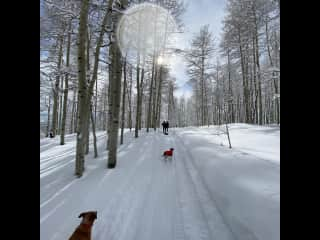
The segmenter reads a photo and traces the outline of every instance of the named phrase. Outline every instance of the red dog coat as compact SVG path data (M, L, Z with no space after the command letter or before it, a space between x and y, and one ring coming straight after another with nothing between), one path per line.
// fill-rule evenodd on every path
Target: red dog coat
M166 151L162 154L165 156L172 156L173 154L173 149L171 149Z

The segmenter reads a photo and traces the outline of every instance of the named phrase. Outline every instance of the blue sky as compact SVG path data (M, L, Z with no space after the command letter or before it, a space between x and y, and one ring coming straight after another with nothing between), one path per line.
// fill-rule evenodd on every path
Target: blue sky
M200 27L204 25L209 24L209 28L213 34L213 36L216 40L216 46L219 42L222 28L222 21L224 17L224 11L226 3L226 0L184 0L187 4L187 8L185 13L182 18L185 25L185 32L181 34L180 39L178 45L181 48L187 48L194 34L199 32ZM174 62L172 69L172 75L176 78L179 89L175 93L176 96L180 96L184 94L186 96L190 96L191 92L191 88L185 84L189 80L186 74L186 70L185 63L182 57L177 57Z

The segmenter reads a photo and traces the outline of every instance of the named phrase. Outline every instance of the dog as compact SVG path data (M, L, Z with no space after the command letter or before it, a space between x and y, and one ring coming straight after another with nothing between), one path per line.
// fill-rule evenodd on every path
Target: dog
M172 159L174 148L170 148L169 150L164 151L163 156L166 161L167 159L168 157L171 161Z
M87 211L89 212L84 212L79 215L79 218L83 218L81 223L80 224L73 233L69 239L70 240L91 240L91 230L94 222L97 218L97 211Z

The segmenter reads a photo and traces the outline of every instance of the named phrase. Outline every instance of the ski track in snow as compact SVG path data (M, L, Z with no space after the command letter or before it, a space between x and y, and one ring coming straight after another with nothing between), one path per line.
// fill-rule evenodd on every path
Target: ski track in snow
M107 153L105 149L106 137L104 133L98 133L98 158L94 159L91 147L90 152L86 157L85 170L83 177L79 179L73 176L75 151L75 135L67 136L67 146L57 146L57 140L47 139L41 141L40 176L41 180L40 193L40 240L53 240L68 239L81 220L77 216L84 211L94 210L98 211L98 217L93 227L92 238L94 240L238 240L279 240L277 225L274 234L269 231L274 231L275 225L270 224L270 217L277 224L277 204L280 198L279 192L268 179L269 175L262 176L261 180L255 176L233 180L228 174L228 169L234 170L226 162L230 159L224 159L224 149L218 159L215 159L203 168L204 161L195 154L192 149L192 139L180 131L172 129L167 137L158 131L147 133L143 131L139 132L139 138L134 138L134 132L125 132L124 145L119 145L117 165L115 169L106 169ZM251 209L241 201L250 200L251 196L253 200L253 207L261 208L266 201L268 207L267 211L272 208L271 216L265 220L257 213L258 217L242 213ZM164 160L162 156L163 151L171 147L175 148L173 160ZM236 158L241 156L244 160L252 155L240 155L239 151L229 151L226 156ZM278 168L268 164L270 175L277 174ZM210 143L211 148L220 152L221 146ZM261 230L259 223L250 225L254 221L262 221L261 225L268 230ZM200 144L199 149L205 150L206 144ZM225 187L229 187L222 193L218 191ZM240 198L239 203L237 198L232 194L238 194ZM238 163L240 171L245 167ZM237 209L239 205L245 209Z

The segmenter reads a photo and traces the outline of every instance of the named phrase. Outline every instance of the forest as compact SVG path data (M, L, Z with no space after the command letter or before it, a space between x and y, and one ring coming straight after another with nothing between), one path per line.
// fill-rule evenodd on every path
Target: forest
M222 125L228 123L244 123L262 125L280 125L280 0L226 0L222 32L219 43L210 30L210 22L200 27L193 37L187 48L169 47L169 32L166 21L164 32L161 26L157 30L158 18L142 26L145 21L142 17L127 19L129 23L137 27L134 38L136 46L131 54L124 54L122 47L122 40L117 31L118 26L124 18L130 16L126 10L138 4L153 4L167 11L174 20L176 31L183 35L184 25L182 17L186 10L187 4L182 0L152 0L148 1L134 0L42 0L41 5L40 30L40 112L43 120L40 125L40 136L45 137L59 138L60 144L64 146L66 134L76 134L76 150L75 173L80 178L85 170L85 158L89 151L89 136L93 137L94 157L98 156L96 131L106 131L108 136L106 147L108 151L107 168L115 168L117 160L117 148L126 141L124 137L124 129L130 129L137 139L143 130L148 133L161 127L161 122L166 118L172 127L177 127ZM183 57L188 78L187 82L192 90L191 96L174 96L178 86L175 78L171 73L173 67L164 60L171 54L177 54ZM123 42L130 33L130 28L123 37ZM143 26L152 26L156 29L152 31ZM147 46L151 37L155 42Z

